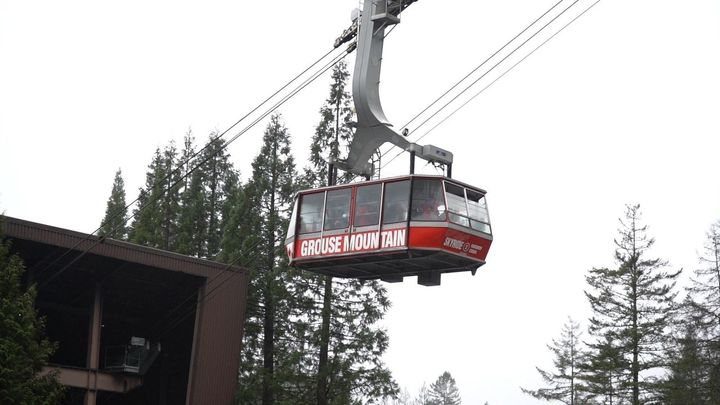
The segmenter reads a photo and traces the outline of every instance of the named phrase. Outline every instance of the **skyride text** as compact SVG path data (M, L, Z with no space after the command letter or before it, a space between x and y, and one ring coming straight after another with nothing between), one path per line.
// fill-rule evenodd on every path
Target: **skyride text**
M313 239L302 240L300 243L300 257L347 253L360 252L371 250L400 247L405 246L406 240L406 229L394 229L380 232L375 231L345 235L339 235Z

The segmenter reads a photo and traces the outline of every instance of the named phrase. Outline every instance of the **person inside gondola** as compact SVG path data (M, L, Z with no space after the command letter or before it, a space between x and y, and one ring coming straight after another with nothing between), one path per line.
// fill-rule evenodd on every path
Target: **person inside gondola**
M422 220L435 220L438 218L436 206L432 200L424 200L420 207L418 207L419 215L417 219Z
M359 205L357 209L356 219L354 226L365 226L377 224L377 214L375 214L375 221L373 217L373 213L369 212L368 208L364 205Z
M384 223L388 223L403 222L407 221L408 208L406 201L394 201L389 207L387 211L384 216Z
M413 216L412 220L433 221L444 220L444 201L441 193L436 192L431 196L422 200L414 200Z

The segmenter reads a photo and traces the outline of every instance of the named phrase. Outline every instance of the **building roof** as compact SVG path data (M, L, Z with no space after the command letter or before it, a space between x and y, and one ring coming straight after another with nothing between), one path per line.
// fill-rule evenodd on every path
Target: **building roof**
M177 271L199 276L208 277L220 271L230 271L243 272L239 266L230 266L216 262L192 257L158 249L142 246L127 242L74 231L6 216L1 216L3 232L6 236L65 248L120 260L172 271Z

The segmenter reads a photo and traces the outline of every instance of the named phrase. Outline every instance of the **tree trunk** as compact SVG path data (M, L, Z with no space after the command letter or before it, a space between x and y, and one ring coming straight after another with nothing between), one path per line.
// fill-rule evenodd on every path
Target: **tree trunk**
M262 405L270 405L274 404L274 389L273 385L274 363L274 298L272 294L273 273L275 262L275 216L276 214L275 205L277 181L277 138L273 143L271 174L270 202L268 212L268 217L267 236L268 240L267 253L267 268L264 299L265 310L264 317L263 365L263 386Z
M332 290L332 276L326 276L325 281L324 296L322 314L321 337L318 370L317 405L328 405L327 391L327 382L329 373L328 366L329 341L331 314ZM335 119L335 141L330 152L331 158L331 162L338 158L339 134L339 114L341 99L339 96L336 103ZM328 186L336 185L337 180L337 170L333 162L328 165Z
M273 354L274 346L274 307L270 293L271 288L268 284L266 287L264 303L265 310L264 315L264 330L263 353L263 362L262 405L272 405L274 402L274 392L272 382L274 371L274 358Z
M631 337L632 353L632 363L631 367L632 381L632 405L640 405L639 396L639 348L638 325L637 293L637 272L634 268L633 272L632 299L633 297L632 307L632 333Z
M328 365L329 339L330 329L332 285L332 276L326 276L325 280L324 299L322 313L322 318L321 337L318 372L317 401L317 405L328 405L327 393Z

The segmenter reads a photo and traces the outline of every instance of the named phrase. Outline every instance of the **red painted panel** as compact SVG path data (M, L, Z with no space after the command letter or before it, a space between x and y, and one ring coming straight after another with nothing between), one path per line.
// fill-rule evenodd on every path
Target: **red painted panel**
M295 259L303 259L313 257L325 257L337 255L356 253L363 253L375 251L393 250L406 247L406 240L407 228L399 228L380 231L373 231L349 234L336 235L321 237L300 239L296 240L294 248L290 243L286 248L289 257Z
M441 249L451 253L458 254L478 260L485 261L489 249L491 244L491 240L480 237L454 229L439 227L412 227L409 236L409 248L424 248Z
M288 257L292 260L327 257L357 253L379 252L407 247L413 249L438 249L480 261L485 261L492 241L478 236L455 229L442 227L411 227L409 233L409 242L406 246L406 228L386 230L380 232L374 231L352 234L347 234L313 238L297 239L294 244L286 245Z

